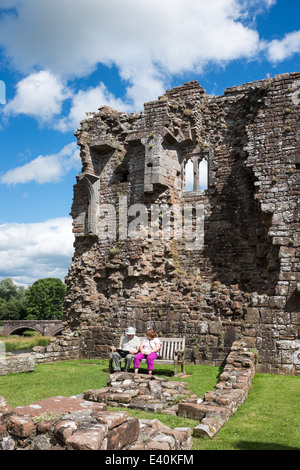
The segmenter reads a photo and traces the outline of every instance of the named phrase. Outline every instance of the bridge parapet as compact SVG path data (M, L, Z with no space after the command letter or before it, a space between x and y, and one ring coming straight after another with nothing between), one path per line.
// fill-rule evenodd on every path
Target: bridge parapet
M43 336L55 336L61 332L64 328L64 323L60 320L5 320L0 322L0 336L8 336L25 330L30 329L34 330L38 332Z

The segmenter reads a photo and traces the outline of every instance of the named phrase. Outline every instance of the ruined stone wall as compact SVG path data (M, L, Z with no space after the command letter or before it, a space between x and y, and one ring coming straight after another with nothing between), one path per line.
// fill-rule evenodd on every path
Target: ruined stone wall
M69 331L81 334L81 355L87 357L107 357L111 344L116 344L127 325L133 325L143 336L147 327L154 326L162 336L186 335L187 341L187 356L190 360L220 364L228 353L233 342L242 339L258 351L259 362L257 370L275 373L300 373L300 319L299 226L300 133L299 114L300 92L300 72L227 89L223 96L211 96L195 81L170 90L156 101L145 104L143 113L125 114L104 106L84 120L76 135L81 149L82 169L75 186L72 213L75 239L75 251L67 279L65 310ZM208 169L207 187L198 186L201 179L199 164L205 161ZM187 192L185 185L188 161L193 166L194 184ZM192 228L184 224L187 219L192 205ZM167 226L170 232L161 232Z

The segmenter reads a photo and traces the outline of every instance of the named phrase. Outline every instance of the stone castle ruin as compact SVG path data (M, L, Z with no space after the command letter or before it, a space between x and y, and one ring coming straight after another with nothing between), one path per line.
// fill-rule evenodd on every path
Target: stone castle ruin
M111 346L116 344L128 325L134 326L138 334L143 335L149 326L155 327L161 336L185 336L187 343L186 356L188 360L221 365L235 340L243 340L258 353L257 370L261 372L293 374L300 373L300 145L300 73L292 73L227 89L223 96L209 96L196 80L168 91L156 101L146 103L142 113L122 113L107 107L101 107L98 112L88 114L76 134L81 151L82 171L77 177L72 208L75 253L66 279L67 287L65 310L68 331L80 337L80 356L85 357L107 357Z

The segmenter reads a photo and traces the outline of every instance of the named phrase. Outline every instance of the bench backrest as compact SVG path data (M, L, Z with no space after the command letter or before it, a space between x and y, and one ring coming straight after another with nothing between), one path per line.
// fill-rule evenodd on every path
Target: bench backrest
M181 338L162 338L164 337L160 338L162 345L159 351L159 355L165 360L173 360L175 351L179 351L177 350L183 351L185 348L185 337Z
M162 344L158 354L160 355L163 360L173 360L175 351L179 350L182 351L185 349L185 337L177 338L173 338L159 337L160 340ZM142 341L147 338L141 337L140 337L140 340ZM124 336L122 336L120 342L120 346L121 344L122 340Z

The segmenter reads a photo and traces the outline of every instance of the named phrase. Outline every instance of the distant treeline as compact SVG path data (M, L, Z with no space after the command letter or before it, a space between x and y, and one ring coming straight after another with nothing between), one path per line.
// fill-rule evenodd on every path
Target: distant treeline
M64 297L66 292L66 287L62 280L57 278L47 278L38 280L29 287L17 286L11 278L5 278L0 283L0 320L20 320L24 319L31 320L36 319L41 320L60 319L63 314L62 310Z

